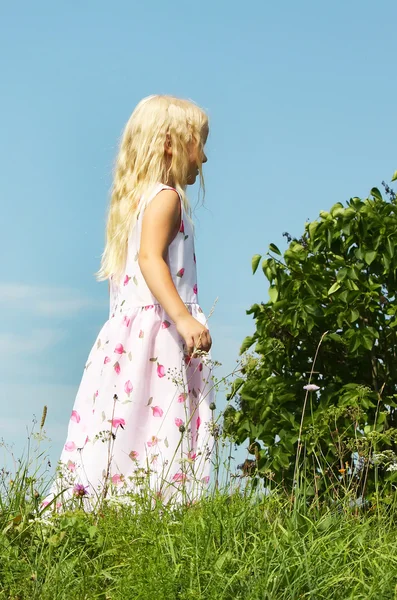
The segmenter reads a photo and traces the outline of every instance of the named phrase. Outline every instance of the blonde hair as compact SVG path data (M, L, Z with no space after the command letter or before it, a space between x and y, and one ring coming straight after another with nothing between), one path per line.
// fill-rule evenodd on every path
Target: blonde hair
M190 214L190 206L185 192L189 166L189 155L192 144L198 147L198 165L201 186L204 190L204 181L202 171L202 162L204 138L208 129L208 118L204 111L192 102L165 95L156 95L143 99L137 106L130 117L123 132L115 165L111 199L107 219L105 248L102 257L100 269L96 275L99 281L107 279L111 276L118 278L124 269L126 258L129 234L136 221L140 199L149 194L151 189L159 182L171 185L180 193L186 212ZM168 164L165 158L165 143L170 142L172 152Z

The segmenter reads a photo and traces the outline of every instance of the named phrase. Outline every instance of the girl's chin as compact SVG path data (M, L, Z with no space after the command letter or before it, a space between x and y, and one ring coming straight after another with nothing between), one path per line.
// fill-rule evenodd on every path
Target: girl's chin
M187 185L193 185L195 183L197 178L197 174L192 174L188 176Z

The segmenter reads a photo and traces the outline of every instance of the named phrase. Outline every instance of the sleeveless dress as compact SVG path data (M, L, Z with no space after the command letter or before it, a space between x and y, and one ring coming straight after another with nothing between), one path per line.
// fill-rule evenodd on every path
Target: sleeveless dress
M212 421L213 382L210 355L190 358L185 354L184 343L174 324L151 293L139 268L138 259L143 213L148 203L163 189L173 189L159 183L139 205L137 221L130 234L125 270L118 284L110 280L110 307L109 318L101 330L88 357L70 418L67 437L60 459L57 477L43 506L47 505L54 497L58 508L77 498L84 506L93 507L102 499L112 496L131 496L144 493L165 502L196 501L209 484L211 463ZM207 322L198 303L198 296L193 228L181 202L182 211L180 230L169 246L167 262L177 291L193 317L203 324Z

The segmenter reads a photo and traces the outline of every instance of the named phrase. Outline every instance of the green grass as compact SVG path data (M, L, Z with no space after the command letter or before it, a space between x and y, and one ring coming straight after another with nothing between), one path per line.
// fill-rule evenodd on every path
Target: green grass
M118 505L104 505L98 514L86 513L82 510L56 515L45 521L38 511L41 495L39 487L44 491L45 475L27 460L17 463L13 476L4 469L0 478L0 599L27 600L89 599L196 600L202 599L289 600L304 598L319 599L379 600L396 598L397 570L397 510L394 504L351 508L347 497L336 505L325 502L314 504L299 495L293 504L283 493L259 494L244 482L232 491L217 491L196 504L172 509L142 501L133 509ZM37 454L35 463L43 464L43 454Z

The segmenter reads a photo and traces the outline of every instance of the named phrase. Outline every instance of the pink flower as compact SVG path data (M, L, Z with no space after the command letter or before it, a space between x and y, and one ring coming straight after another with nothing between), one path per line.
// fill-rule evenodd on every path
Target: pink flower
M139 457L139 453L137 451L133 450L129 453L129 457L133 460L135 460Z
M154 305L148 305L144 307L146 311L150 309L153 309L154 307Z
M106 356L104 360L104 364L106 364L110 362L111 361L110 357Z
M184 223L182 219L181 222L179 232L183 233L184 234L185 232L184 227Z
M124 427L125 425L125 420L122 418L115 418L110 421L111 423L114 428L118 428L120 426Z
M153 416L156 417L162 417L163 413L163 412L162 408L158 406L153 406L155 407L151 407L153 412Z
M42 508L44 508L50 504L50 501L46 501L48 500L44 501L41 504Z
M131 320L129 317L125 316L124 316L123 320L123 324L127 327L129 327Z
M126 275L124 281L124 286L125 286L130 282L128 281L132 278L130 276Z
M76 467L76 463L70 460L69 460L67 464L68 471L75 472Z
M165 329L169 328L170 326L170 322L166 320L165 319L162 323L162 328Z
M194 453L190 451L188 453L188 459L193 460L195 460L196 456L197 456L196 453Z
M129 396L133 390L133 386L130 380L127 380L124 387L124 390L127 394Z
M124 345L120 343L116 345L114 352L121 355L126 352L125 351L123 346Z
M119 374L121 369L120 370L120 365L118 361L114 364L114 369L117 374Z
M79 414L76 410L73 410L71 416L70 420L75 422L78 423L80 422L81 418Z
M139 338L142 339L144 337L144 333L143 330L140 330L139 334Z
M196 426L197 430L199 429L201 422L200 416L198 416L196 422Z
M68 452L73 452L76 448L76 444L72 441L65 443L64 449Z
M78 483L74 485L73 490L73 495L75 495L77 497L83 497L88 494L87 487L89 486L85 486L82 484Z
M193 287L193 291L196 296L198 292L198 287L196 283Z
M182 426L183 424L184 426L184 422L183 420L179 418L175 418L175 425L178 427Z
M148 446L151 447L157 445L157 444L160 440L155 436L152 436L150 440L147 443Z
M173 481L178 482L184 482L186 479L186 474L185 474L181 472L177 472L173 477Z
M182 268L177 272L176 276L182 278L184 274L185 270L186 269Z
M94 395L96 397L98 397L99 392L97 389Z
M118 474L116 474L111 477L111 479L112 483L116 485L121 484L123 482L123 478L122 475Z
M186 401L187 395L186 393L183 393L179 395L177 401L178 403L182 403Z
M206 476L201 479L201 480L204 484L208 484L210 479L210 477L208 476Z
M164 366L158 363L157 366L157 376L161 378L165 376L165 370Z

